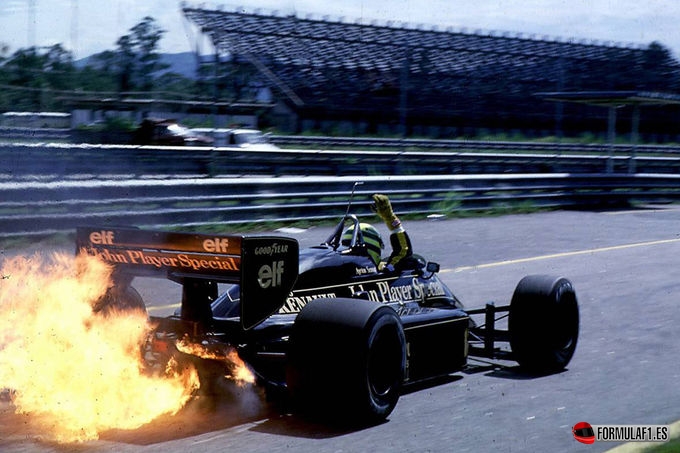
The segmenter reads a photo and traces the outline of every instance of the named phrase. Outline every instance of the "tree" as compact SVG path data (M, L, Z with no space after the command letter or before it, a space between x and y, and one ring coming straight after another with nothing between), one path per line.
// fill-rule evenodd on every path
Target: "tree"
M72 90L75 74L72 53L64 49L60 44L45 48L31 47L19 50L3 62L2 68L4 73L2 78L3 84L7 85L2 101L5 106L9 106L13 109L34 110L54 109L57 105L54 94L54 90Z
M164 32L151 17L146 17L117 40L115 48L91 56L84 67L76 68L72 53L59 44L48 47L30 47L20 49L10 56L8 46L0 42L0 110L65 110L69 106L63 102L63 98L71 98L80 93L143 91L156 89L185 94L197 93L196 81L173 74L162 74L167 65L161 63L158 46Z
M0 43L0 67L6 59L10 48L8 44L1 42Z
M76 86L79 91L113 92L118 90L119 84L117 74L114 74L111 68L116 68L117 60L117 53L111 50L106 51L92 55L88 60L86 66L81 68Z
M188 97L195 98L200 95L197 84L195 81L182 75L172 72L166 72L154 79L156 89L166 92L165 94L174 98L184 98Z
M678 62L673 58L670 50L657 41L653 41L645 50L642 65L642 74L640 80L643 89L658 91L676 91L680 86L680 82L678 79Z
M130 33L119 38L117 42L117 57L116 66L120 82L120 91L128 91L132 90L149 91L153 89L154 75L167 66L160 63L160 55L157 50L158 44L165 31L158 26L152 17L147 16L139 23L130 29Z

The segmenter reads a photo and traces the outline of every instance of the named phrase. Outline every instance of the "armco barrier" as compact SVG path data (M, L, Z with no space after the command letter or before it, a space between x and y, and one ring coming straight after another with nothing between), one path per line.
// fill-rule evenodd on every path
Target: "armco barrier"
M280 176L323 175L332 176L492 174L505 173L602 173L611 167L614 173L628 173L632 163L628 156L593 154L539 154L528 152L508 152L401 151L285 150L247 150L228 148L182 147L157 147L113 145L33 144L0 144L0 181L19 180L51 180L96 178L103 179L259 176ZM680 156L638 156L635 161L636 171L642 173L680 173Z
M475 140L455 139L445 140L423 139L411 139L344 137L316 136L272 135L269 140L278 145L292 147L299 146L323 149L330 148L396 149L406 149L445 150L463 152L485 151L510 153L525 152L536 152L552 154L570 153L601 154L611 151L617 154L630 155L633 150L636 154L675 155L680 154L680 145L616 144L612 146L608 144L531 141L532 142L519 141Z
M532 141L531 142L486 140L450 139L383 138L282 135L269 135L270 140L277 145L289 147L298 147L322 149L351 148L382 150L409 149L466 152L488 151L503 153L537 153L560 154L565 153L588 154L601 154L611 152L621 155L629 155L633 152L640 155L650 154L659 155L680 155L680 146L676 145L620 144L612 145L595 143L587 144L579 143ZM13 127L0 127L0 140L55 140L79 143L78 139L88 136L80 131L61 129Z
M583 207L626 204L634 201L653 202L678 200L680 196L680 176L651 174L626 175L557 173L550 174L431 175L427 176L342 176L206 178L32 181L0 182L0 237L6 237L72 231L79 225L113 225L187 227L206 225L335 218L343 213L353 182L360 178L364 184L358 187L354 204L356 213L368 213L371 194L377 192L389 193L397 213L433 213L446 214L452 211L516 206L522 204L538 207Z

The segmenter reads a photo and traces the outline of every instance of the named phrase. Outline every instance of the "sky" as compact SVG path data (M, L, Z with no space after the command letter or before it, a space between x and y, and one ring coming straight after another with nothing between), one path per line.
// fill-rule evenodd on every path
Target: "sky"
M338 20L386 23L437 26L440 30L449 27L471 31L501 31L559 38L645 46L656 40L670 49L675 57L680 58L680 3L676 0L334 0L238 0L232 3L186 1L189 6L220 7L225 10L255 12L258 8L263 12L277 11L282 15L308 16ZM166 33L160 43L161 52L177 53L194 50L197 41L204 52L211 51L192 24L184 19L179 0L0 0L0 46L8 45L10 54L18 49L34 45L48 46L60 43L78 59L100 51L116 49L116 41L146 16L151 16Z

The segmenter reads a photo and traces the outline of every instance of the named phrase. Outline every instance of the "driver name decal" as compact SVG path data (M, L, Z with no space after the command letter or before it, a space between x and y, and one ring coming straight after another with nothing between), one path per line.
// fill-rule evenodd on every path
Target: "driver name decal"
M366 266L362 267L357 267L355 268L355 272L357 276L368 275L374 274L377 272L377 268L374 266Z

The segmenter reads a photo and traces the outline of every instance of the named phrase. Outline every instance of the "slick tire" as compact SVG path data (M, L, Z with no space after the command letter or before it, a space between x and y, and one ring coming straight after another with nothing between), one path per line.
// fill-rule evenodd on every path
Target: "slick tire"
M508 323L511 347L514 358L525 371L535 374L548 374L563 370L571 360L577 344L579 329L579 310L575 291L570 281L565 278L543 275L532 275L524 278L518 283L511 301Z
M308 303L297 317L291 333L288 358L287 383L292 402L301 412L341 424L364 425L379 423L385 420L397 404L406 366L406 347L404 333L400 318L392 308L375 302L357 299L318 299Z
M146 314L147 313L145 304L141 296L134 287L128 285L123 287L112 287L107 293L97 304L93 310L105 316L109 314L113 311L124 311L139 310Z

